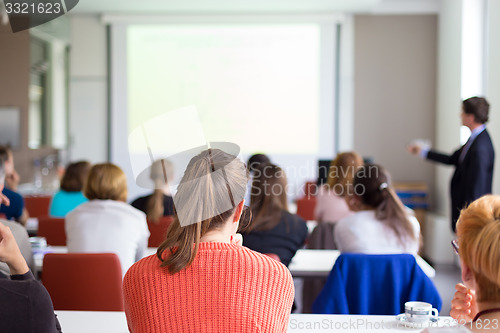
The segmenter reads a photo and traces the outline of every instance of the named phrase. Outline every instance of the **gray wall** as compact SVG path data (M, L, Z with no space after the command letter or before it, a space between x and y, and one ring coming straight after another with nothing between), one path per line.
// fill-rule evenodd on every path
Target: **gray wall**
M432 194L434 179L434 167L429 163L421 161L407 153L405 146L416 138L435 139L437 29L437 15L355 15L354 31L354 149L366 157L372 157L375 162L387 168L395 181L426 182Z

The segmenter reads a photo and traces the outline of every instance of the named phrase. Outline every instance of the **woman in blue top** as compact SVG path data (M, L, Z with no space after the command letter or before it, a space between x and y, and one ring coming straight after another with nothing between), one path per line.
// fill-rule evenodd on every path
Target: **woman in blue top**
M82 203L83 203L89 200L83 195L82 190L91 166L90 162L84 161L80 161L78 162L72 163L67 167L64 175L61 181L60 189L53 197L51 202L49 214L54 217L65 217L67 213L68 213Z

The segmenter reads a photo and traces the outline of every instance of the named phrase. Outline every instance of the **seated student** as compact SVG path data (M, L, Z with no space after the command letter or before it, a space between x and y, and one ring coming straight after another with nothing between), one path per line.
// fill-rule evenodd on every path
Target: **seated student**
M404 253L417 254L419 249L420 227L417 219L409 214L390 184L389 174L381 166L374 164L366 164L357 171L354 178L352 193L346 199L350 210L354 211L354 214L339 221L336 226L334 236L336 244L341 252L346 252L372 254L383 254Z
M12 151L7 146L0 146L0 158L5 162L5 185L1 193L8 198L10 202L9 206L4 205L0 207L0 214L4 214L8 220L15 220L25 226L29 216L29 215L24 205L24 200L22 196L15 191L19 182L19 176L14 168L14 161Z
M284 265L266 256L241 246L241 235L236 234L242 210L248 176L245 164L234 156L217 149L208 149L190 160L175 196L176 214L175 219L156 255L146 257L132 266L125 276L123 285L124 291L125 309L129 330L136 332L286 332L294 294L292 277Z
M61 332L61 328L57 319L54 313L52 302L48 293L41 283L35 280L24 259L9 228L0 223L0 261L6 263L10 270L10 279L6 276L0 273L0 332L7 332L11 333L22 332L42 333Z
M251 193L251 186L252 186L255 169L260 165L266 163L271 163L271 162L270 158L266 155L261 153L258 153L254 154L248 159L247 164L247 168L249 172L249 180L247 186L247 190L245 200L245 204L246 206L250 206L251 198L250 199Z
M26 230L23 226L16 222L2 219L0 219L0 223L10 228L11 232L14 236L22 255L30 268L34 267L32 248L30 243L28 234ZM4 187L5 172L5 168L4 161L0 159L0 193ZM7 264L0 261L0 274L11 275ZM0 206L7 206L10 204L9 200L5 197L1 196L1 192L0 194Z
M456 291L451 306L450 316L457 320L459 324L465 326L447 330L434 328L425 331L430 332L498 332L500 323L500 195L486 195L474 201L465 209L461 211L457 225L457 240L453 241L453 246L460 257L463 283L456 284Z
M158 160L153 163L151 167L150 177L155 185L155 190L152 194L138 198L131 203L132 206L146 213L148 220L156 223L163 216L173 216L173 199L169 187L168 182L173 179L174 173L173 164L166 159L162 160Z
M361 156L355 152L345 152L337 155L335 159L331 162L328 174L327 183L320 187L318 195L316 196L315 217L316 221L320 223L322 222L335 223L343 218L352 214L344 198L351 189L354 176L358 168L363 165L363 160Z
M307 225L302 218L294 214L288 213L287 198L287 185L286 176L283 170L276 165L267 163L259 165L255 170L251 194L251 207L253 218L252 222L242 233L245 241L243 245L255 251L262 253L272 253L277 254L280 258L281 262L287 266L298 249L303 246L308 233Z
M84 190L84 194L90 201L83 203L67 214L65 223L68 252L72 253L79 252L89 252L93 253L106 252L116 253L120 259L123 275L133 263L142 258L146 251L149 234L145 214L126 203L127 193L127 185L125 173L116 165L108 163L94 165L91 169Z
M68 165L62 178L59 191L54 194L51 201L49 214L54 217L65 217L68 213L81 204L89 200L83 195L82 190L91 166L89 162L85 161L79 161Z

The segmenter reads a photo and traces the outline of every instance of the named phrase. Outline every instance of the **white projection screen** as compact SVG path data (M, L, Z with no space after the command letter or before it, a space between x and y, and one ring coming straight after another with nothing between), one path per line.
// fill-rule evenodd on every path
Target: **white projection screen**
M153 159L154 152L148 156L142 151L128 150L127 139L130 133L152 119L161 119L161 115L186 108L196 108L202 134L207 142L232 142L240 147L243 160L256 152L268 154L273 162L285 169L289 183L289 200L295 199L303 183L316 177L318 159L332 158L334 154L334 137L335 30L336 22L333 18L325 21L303 20L279 23L254 20L250 22L224 23L217 22L201 23L117 23L111 25L111 160L125 169L129 183L129 199L149 191L136 186L131 161ZM181 146L190 139L192 128L168 123L161 135L148 139ZM182 176L183 170L176 170L177 180ZM201 133L192 133L195 138Z

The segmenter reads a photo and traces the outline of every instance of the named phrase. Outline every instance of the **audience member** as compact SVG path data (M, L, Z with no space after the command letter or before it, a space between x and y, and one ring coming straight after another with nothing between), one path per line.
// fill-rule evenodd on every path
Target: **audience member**
M450 314L459 324L463 326L449 332L498 332L500 319L500 195L486 195L472 202L467 208L462 210L457 223L457 235L458 239L452 242L454 249L460 257L463 283L456 284L456 291L451 304L452 308ZM441 329L430 329L426 332L441 332Z
M237 158L218 149L208 149L191 159L175 195L176 213L172 227L168 230L166 239L158 249L157 255L147 257L132 266L124 278L125 311L130 332L286 332L294 295L293 282L290 274L284 265L268 257L241 246L241 236L236 233L244 205L244 198L248 177L245 165Z
M262 164L267 163L271 163L270 159L267 155L260 153L256 153L249 158L247 162L247 168L249 172L249 180L247 184L247 188L245 200L245 204L246 206L250 206L251 197L251 188L253 181L254 172L257 167Z
M0 223L9 227L20 249L22 255L30 268L34 267L33 263L33 259L32 248L30 243L28 234L25 228L16 222L10 221L4 219L0 219ZM5 172L5 168L4 161L0 158L0 193L4 186ZM11 275L7 264L0 261L0 274ZM0 206L4 205L8 206L10 203L6 197L0 196Z
M388 173L381 166L374 164L367 164L357 170L354 178L352 192L346 199L349 208L356 213L339 221L336 226L334 235L335 241L340 251L357 253L374 254L409 253L416 254L419 249L420 225L416 218L408 214L407 210L401 202L391 185Z
M308 233L307 225L301 217L288 212L287 199L287 182L285 173L281 168L273 164L266 163L258 166L255 170L251 193L251 208L253 217L253 221L247 228L243 229L244 242L244 246L261 253L272 253L277 254L280 258L281 262L287 266L298 249L303 246Z
M150 178L154 182L155 190L151 195L145 196L138 198L131 203L132 206L146 213L148 220L155 223L163 216L172 216L174 213L173 199L169 187L169 181L173 180L174 172L173 164L168 159L162 159L154 162L151 167Z
M18 247L15 239L10 229L6 226L0 223L0 261L8 265L10 272L10 279L6 276L0 273L0 332L18 333L25 332L42 333L57 332L61 332L61 328L55 315L51 299L47 291L40 282L36 281L28 267L25 260Z
M0 213L5 215L8 220L13 219L25 226L29 216L29 215L24 205L24 200L22 196L15 191L19 182L19 176L14 168L14 161L12 151L7 146L0 146L0 159L4 160L5 168L5 185L1 193L8 198L10 202L10 206L0 206ZM11 188L8 186L14 186Z
M145 214L126 203L127 193L126 177L123 171L116 165L108 163L94 165L90 170L87 181L84 187L84 194L89 200L67 214L65 226L66 228L68 252L107 252L116 253L120 259L123 275L133 263L142 258L146 251L149 234Z
M347 194L351 189L353 184L353 179L357 169L363 165L363 160L361 156L355 152L346 152L338 154L336 158L331 162L328 174L327 183L320 188L316 197L315 216L316 221L320 223L325 222L334 223L352 214L344 199Z
M271 162L270 158L266 155L261 153L258 153L253 155L248 159L247 166L249 173L253 173L257 167L258 167L262 164L268 163L272 163Z
M82 191L90 169L91 165L88 161L79 161L68 165L62 178L59 191L54 194L51 201L49 214L54 217L65 217L68 213L81 204L89 200L84 196Z

